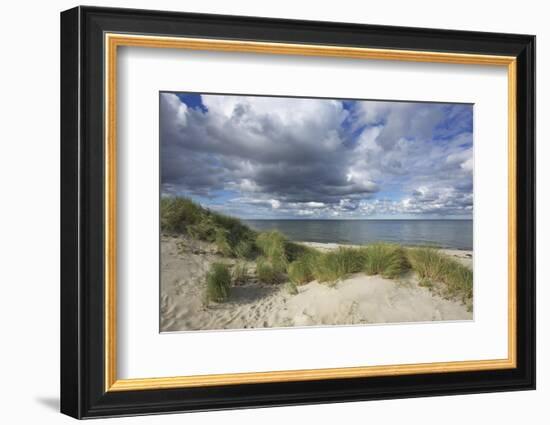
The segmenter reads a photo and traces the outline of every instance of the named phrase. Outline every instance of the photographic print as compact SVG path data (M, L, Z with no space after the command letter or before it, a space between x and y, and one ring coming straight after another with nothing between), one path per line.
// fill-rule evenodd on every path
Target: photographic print
M60 412L78 419L243 408L345 402L535 389L536 353L535 39L533 35L374 25L80 6L61 12L61 121Z
M473 104L262 96L173 92L160 92L160 332L207 330L273 328L462 320L473 319Z

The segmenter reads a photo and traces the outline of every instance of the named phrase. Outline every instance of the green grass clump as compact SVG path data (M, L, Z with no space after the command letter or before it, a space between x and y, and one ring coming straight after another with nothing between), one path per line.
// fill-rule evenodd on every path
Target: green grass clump
M289 264L287 271L290 281L297 285L302 285L307 283L315 279L313 271L315 266L315 261L317 261L318 254L308 252Z
M210 212L213 221L217 228L225 229L227 241L233 251L240 242L245 241L252 243L256 237L256 233L237 218L226 216L222 214Z
M340 247L337 250L321 254L312 262L313 266L312 272L315 279L321 282L334 282L345 277L350 274L359 272L363 270L365 259L364 250L352 248L346 248Z
M195 223L187 225L184 232L194 239L202 240L209 242L215 242L217 233L217 231L222 229L217 228L213 222L210 217L202 217L201 220Z
M228 265L221 263L213 263L210 268L206 276L206 297L207 301L222 302L226 300L229 296L231 280L231 276Z
M162 197L160 204L160 217L161 231L166 234L185 234L194 239L215 243L222 254L229 257L237 256L252 255L256 233L238 219L215 212L201 206L186 198L178 197Z
M255 252L255 245L253 241L248 239L243 239L237 243L233 250L236 257L242 259L253 259Z
M313 275L315 279L319 282L324 282L333 283L344 276L339 272L336 257L333 252L329 252L323 254L318 257L314 263L313 271Z
M163 197L160 201L160 221L162 232L174 234L177 233L186 233L187 227L198 223L203 215L202 208L188 199L182 198L173 198Z
M386 278L393 279L398 277L411 268L407 258L405 250L401 246L392 244L380 243L376 244L369 245L364 248L363 249L365 257L364 270L369 275L379 274Z
M256 262L256 274L259 281L266 284L277 284L283 282L285 279L285 268L278 263L273 263L267 258L263 257L259 257Z
M332 253L336 255L336 263L340 272L344 275L355 273L362 271L364 266L365 258L365 254L362 249L352 248L348 248L340 247Z
M305 256L311 255L315 255L319 253L319 251L313 248L297 243L286 241L285 246L285 250L286 256L289 262L292 262L296 260L300 259Z
M231 245L229 241L229 232L225 229L219 227L216 231L215 242L218 252L225 256L229 257L233 256L233 250Z
M248 267L246 263L244 262L240 262L235 264L232 270L232 278L233 284L243 284L247 282L248 278Z
M267 232L263 232L258 235L256 239L256 245L275 269L280 270L286 270L288 263L288 258L286 250L287 240L283 234L277 231L271 231Z
M448 297L459 297L466 303L473 298L473 272L469 268L431 248L413 248L408 251L408 258L412 267L418 274L421 280L432 282L440 282L444 284L444 295Z

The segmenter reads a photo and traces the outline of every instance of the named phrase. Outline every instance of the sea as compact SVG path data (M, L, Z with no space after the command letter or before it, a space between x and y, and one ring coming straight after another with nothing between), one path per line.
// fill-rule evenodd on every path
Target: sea
M277 230L283 233L291 240L296 241L326 243L336 243L358 245L376 242L388 242L411 246L429 246L452 249L473 250L473 220L394 220L316 220L312 219L294 220L290 219L280 220L269 220L242 220L252 228L259 231Z

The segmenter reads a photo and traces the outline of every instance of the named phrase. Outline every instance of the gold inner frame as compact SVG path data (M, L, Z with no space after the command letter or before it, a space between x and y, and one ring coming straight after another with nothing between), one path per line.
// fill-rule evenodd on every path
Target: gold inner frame
M243 41L152 36L105 33L105 135L105 255L105 391L122 391L243 384L399 375L507 369L516 367L516 254L517 250L516 215L516 58L512 56L502 56L382 49ZM117 79L117 50L119 46L241 52L271 54L317 56L400 61L503 66L507 68L508 76L508 357L504 359L353 367L258 372L129 379L118 379L116 370L117 354L116 295L117 260L116 225L117 195L116 167Z

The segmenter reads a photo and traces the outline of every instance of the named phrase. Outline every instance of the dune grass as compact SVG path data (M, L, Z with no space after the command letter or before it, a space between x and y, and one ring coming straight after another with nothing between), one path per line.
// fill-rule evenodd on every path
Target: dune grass
M359 248L351 248L341 247L336 250L325 253L317 253L317 255L307 255L292 263L289 268L289 278L298 284L303 284L314 279L320 282L334 282L354 273L364 272L370 275L379 274L387 278L397 278L410 268L403 248L397 245L385 244L374 244Z
M285 271L286 273L286 267L281 264L283 263L274 263L265 257L259 257L256 261L256 275L258 279L261 283L270 284L278 284L284 282L286 279Z
M290 281L297 285L302 285L307 283L315 279L313 271L315 266L317 259L321 254L312 250L310 252L306 252L295 260L289 264L287 271Z
M302 284L304 279L295 279L297 266L295 263L301 264L305 261L306 255L310 255L314 251L307 247L288 241L286 237L278 231L271 231L259 233L256 239L256 245L262 256L257 259L257 277L261 282L273 284L283 282L288 278L294 283Z
M312 262L305 256L289 264L287 273L290 280L292 282L296 285L302 285L314 280Z
M247 282L249 276L248 267L246 263L247 262L237 262L233 267L231 275L232 281L233 284L236 285L243 284Z
M333 283L340 279L344 278L350 274L362 271L364 265L365 259L363 250L355 248L345 248L341 247L336 250L324 253L314 258L312 264L312 272L315 279L320 282L324 282Z
M234 255L238 258L243 259L254 259L256 252L256 247L254 241L249 239L243 239L238 242L235 246L233 250Z
M278 270L286 270L288 263L288 258L286 248L287 240L283 234L277 231L271 231L267 232L263 232L258 235L256 239L256 244L267 260Z
M217 228L215 232L215 239L214 241L216 245L218 252L227 257L233 256L233 250L231 245L229 241L229 231L225 229L221 228Z
M238 219L215 212L203 207L189 199L181 197L162 197L160 204L160 217L161 231L165 234L177 235L183 234L199 240L214 243L221 254L228 257L235 257L244 258L252 255L257 233L244 224Z
M350 274L362 271L364 266L365 260L363 249L339 247L337 250L325 253L314 250L306 251L301 257L289 264L288 271L288 276L291 281L297 285L302 285L314 280L321 282L333 283L339 279L343 279Z
M435 287L434 283L439 282L444 284L443 288L443 295L450 298L456 297L461 298L464 303L470 304L473 296L473 272L469 268L431 248L410 248L407 253L408 258L413 270L418 274L426 287Z
M379 274L386 278L393 279L398 277L411 268L407 258L405 251L401 246L395 244L381 243L377 243L364 247L363 250L365 259L364 270L368 275L372 275Z
M160 219L161 229L163 232L175 234L176 233L186 233L189 226L196 225L202 220L203 212L201 207L190 200L185 198L171 198L163 197L160 201Z
M285 250L288 261L291 262L301 259L304 256L316 255L320 252L313 248L297 243L292 242L287 240L285 244Z
M226 300L229 296L231 281L231 274L227 265L222 263L213 263L210 268L206 276L206 301L222 302Z
M325 253L308 254L291 263L289 267L289 278L297 284L304 284L314 279L320 282L327 282L332 283L354 273L364 272L368 274L379 274L388 278L397 278L409 268L403 248L396 245L374 244L360 248L349 248L341 247L336 250Z

